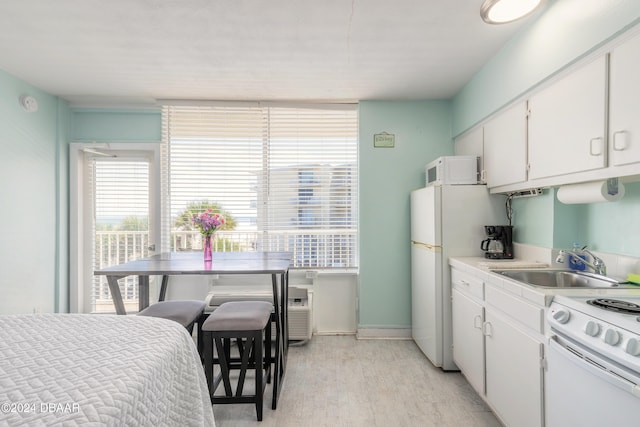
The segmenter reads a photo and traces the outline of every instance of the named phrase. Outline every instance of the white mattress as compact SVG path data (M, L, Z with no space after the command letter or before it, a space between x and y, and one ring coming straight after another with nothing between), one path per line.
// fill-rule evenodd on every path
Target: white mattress
M215 424L203 370L194 342L185 329L177 323L167 320L148 317L105 315L60 314L42 314L38 315L0 315L0 425L133 426L211 426Z

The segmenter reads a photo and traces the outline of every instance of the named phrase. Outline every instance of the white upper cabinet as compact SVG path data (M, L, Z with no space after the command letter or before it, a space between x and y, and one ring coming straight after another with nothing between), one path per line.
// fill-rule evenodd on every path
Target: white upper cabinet
M457 138L456 137L454 148L455 155L469 155L478 157L480 159L478 167L481 172L483 169L483 131L482 127L478 127ZM480 181L484 182L481 175Z
M527 178L526 167L527 145L527 119L526 102L521 102L505 110L485 124L484 129L484 177L488 188L525 182Z
M531 96L529 100L528 143L529 179L536 179L598 169L606 166L606 98L607 56L601 56L592 62L578 69Z
M610 136L609 143L610 163L615 166L640 162L640 34L617 47L611 52L610 61Z

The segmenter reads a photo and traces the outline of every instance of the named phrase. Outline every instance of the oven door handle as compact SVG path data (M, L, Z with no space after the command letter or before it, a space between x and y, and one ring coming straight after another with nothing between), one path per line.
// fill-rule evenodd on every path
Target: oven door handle
M563 339L553 334L549 339L549 345L550 351L554 351L579 367L621 389L640 399L640 378L634 376L628 372L624 373L617 369L609 362L580 346L564 344Z

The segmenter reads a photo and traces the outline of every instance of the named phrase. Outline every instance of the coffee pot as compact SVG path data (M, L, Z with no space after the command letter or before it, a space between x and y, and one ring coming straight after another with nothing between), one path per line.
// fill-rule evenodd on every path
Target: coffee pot
M487 238L481 242L480 248L485 252L485 258L496 259L513 259L513 254L512 231L512 226L499 226L488 225L484 227Z
M486 252L493 254L502 254L504 250L504 246L500 240L491 239L487 239L482 241L481 245L481 249Z

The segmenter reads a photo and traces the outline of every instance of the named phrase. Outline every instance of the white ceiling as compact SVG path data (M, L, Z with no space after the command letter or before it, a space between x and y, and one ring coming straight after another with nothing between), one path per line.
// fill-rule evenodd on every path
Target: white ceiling
M111 105L151 105L158 99L250 100L312 100L323 101L435 99L452 97L471 77L513 34L523 22L491 27L478 17L482 0L48 0L1 0L0 5L0 68L48 92L68 100L72 106Z

